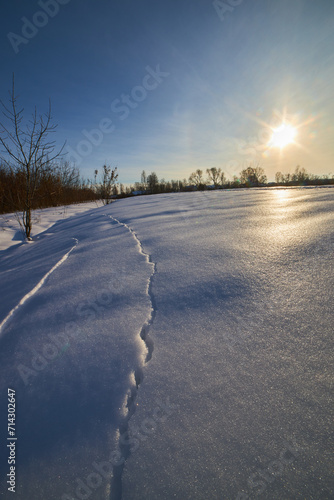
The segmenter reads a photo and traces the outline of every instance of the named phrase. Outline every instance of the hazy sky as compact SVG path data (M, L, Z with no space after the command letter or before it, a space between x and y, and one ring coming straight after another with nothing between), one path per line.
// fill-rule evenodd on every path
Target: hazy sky
M250 161L260 162L271 181L276 171L289 172L298 164L315 174L334 174L334 98L334 0L230 0L214 2L210 0L39 0L12 0L1 5L1 69L0 98L6 101L13 71L20 100L28 114L36 104L40 112L47 110L49 97L52 102L54 120L58 127L55 137L59 144L66 140L70 159L76 162L84 176L92 178L94 170L101 168L104 162L118 167L121 182L130 183L140 180L141 170L156 171L159 178L182 179L198 168L220 167L232 178ZM266 147L271 133L269 125L278 126L284 118L298 128L296 142L283 149Z

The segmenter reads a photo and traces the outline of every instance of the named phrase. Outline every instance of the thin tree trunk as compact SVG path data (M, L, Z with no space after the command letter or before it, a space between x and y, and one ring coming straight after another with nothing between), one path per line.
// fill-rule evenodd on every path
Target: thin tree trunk
M26 183L27 181L26 190L26 204L24 220L24 225L27 239L30 239L31 231L31 199L30 192L30 168L31 167L27 166L27 176Z

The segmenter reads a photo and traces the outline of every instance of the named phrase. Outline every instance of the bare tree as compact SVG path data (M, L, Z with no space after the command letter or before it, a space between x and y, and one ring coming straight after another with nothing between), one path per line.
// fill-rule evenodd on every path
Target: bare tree
M37 194L39 180L43 172L50 169L53 161L60 156L65 145L60 150L56 151L56 142L49 140L49 134L55 131L57 125L52 125L51 106L50 100L48 112L43 115L38 116L36 107L30 120L24 125L23 118L24 108L17 109L17 97L15 93L14 75L9 99L10 105L7 107L1 100L0 102L3 109L2 113L6 119L7 124L0 122L0 143L3 149L0 158L9 169L13 175L17 175L22 181L24 189L24 196L19 189L15 201L16 211L21 213L19 220L25 231L26 238L30 241L32 225L31 210Z
M100 191L101 198L104 205L109 204L111 200L111 196L114 191L115 184L118 178L117 167L112 170L110 166L104 165L102 175L102 181Z
M293 173L292 176L292 181L300 184L304 183L309 179L309 175L306 170L305 168L301 167L298 165L295 169L294 175Z
M254 166L250 164L248 167L241 171L240 176L240 180L241 184L244 184L249 187L260 186L261 184L265 184L267 182L267 178L262 167L258 164Z
M141 189L145 191L147 187L147 178L145 170L143 170L141 174Z
M60 179L62 187L78 187L80 183L80 173L78 168L71 165L67 160L59 165L55 165L54 170Z
M154 172L152 172L147 178L147 182L148 188L151 194L155 194L159 192L159 182L157 174Z
M221 168L212 167L212 168L206 170L209 178L209 181L213 182L213 183L216 189L219 186L220 182L221 175L222 173Z
M203 171L199 169L197 169L195 173L194 171L189 177L189 182L194 185L198 188L202 185L204 184L203 173Z
M281 183L284 181L284 177L282 173L279 171L277 172L276 172L275 176L275 180L276 184L280 184Z
M172 190L173 191L177 192L180 191L180 182L177 180L171 180L171 184Z
M220 183L222 186L226 185L228 181L227 180L226 176L224 172L221 172L220 177Z

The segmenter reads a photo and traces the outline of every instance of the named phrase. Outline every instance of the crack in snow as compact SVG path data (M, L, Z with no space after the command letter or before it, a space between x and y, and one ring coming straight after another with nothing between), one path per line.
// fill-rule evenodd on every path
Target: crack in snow
M149 331L155 319L157 310L155 298L152 289L153 283L153 279L156 273L157 265L152 259L151 255L144 251L143 246L135 231L125 223L121 222L113 216L108 215L112 220L126 228L131 233L137 244L140 253L144 256L147 263L152 266L152 271L148 281L146 291L151 303L151 310L148 318L142 327L140 333L140 337L146 345L147 353L144 366L151 360L154 348L154 343L149 335ZM110 500L122 500L122 477L125 464L131 453L129 444L122 444L119 439L119 448L124 462L120 465L114 466L113 471L113 476L111 481L110 496ZM136 409L135 402L139 386L142 383L144 376L142 367L138 367L134 372L136 387L132 388L128 396L127 403L128 413L125 422L119 427L119 435L122 436L128 432L129 422Z
M66 261L70 254L76 247L79 242L77 238L72 238L76 242L74 246L52 267L50 271L48 271L35 287L22 298L19 302L8 314L5 318L0 324L0 339L2 335L3 329L8 322L19 308L28 300L34 295L38 292L45 282L48 277L64 262Z

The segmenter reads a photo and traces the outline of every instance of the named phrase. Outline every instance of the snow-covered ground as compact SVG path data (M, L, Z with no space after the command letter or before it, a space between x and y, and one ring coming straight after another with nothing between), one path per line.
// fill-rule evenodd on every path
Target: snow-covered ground
M33 227L32 234L33 236L45 231L59 220L74 216L102 205L100 201L55 207L32 211L32 217ZM18 244L24 240L24 233L20 225L18 216L19 214L11 213L9 214L0 214L0 250L4 250L10 246Z
M334 190L329 188L305 189L269 189L183 193L130 198L59 221L28 245L22 244L0 252L1 301L0 305L1 443L7 442L7 388L15 389L17 409L17 458L16 499L186 500L195 499L330 499L334 497L333 481L331 398L333 254L334 232ZM1 446L1 496L12 499L6 484L8 450Z

